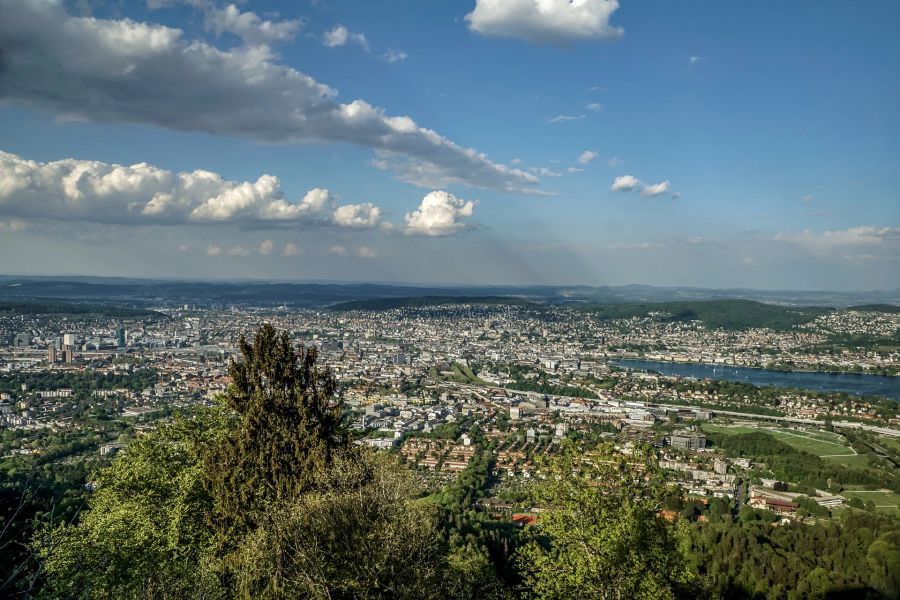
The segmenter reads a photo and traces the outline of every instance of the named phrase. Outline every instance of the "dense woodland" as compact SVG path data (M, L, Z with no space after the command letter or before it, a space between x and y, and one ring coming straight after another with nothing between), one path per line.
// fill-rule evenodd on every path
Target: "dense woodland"
M809 523L780 525L771 513L742 508L736 519L730 502L691 503L669 487L650 449L638 447L626 455L599 440L569 440L561 454L541 464L543 476L526 491L528 504L544 508L534 526L519 527L478 508L492 484L492 447L474 426L469 429L477 453L465 471L440 491L426 496L411 471L392 454L374 452L353 443L331 375L317 363L316 351L292 348L287 338L266 325L251 342L241 340L241 358L230 365L233 383L220 406L188 414L148 435L139 436L111 463L84 464L67 473L42 454L29 470L27 458L16 459L16 469L4 469L0 483L0 591L8 597L77 598L748 598L900 597L900 527L895 519L853 509ZM728 453L765 459L771 468L818 485L822 479L845 483L849 475L809 460L778 462L786 454L779 442L750 435L716 439ZM660 513L663 507L677 508L679 516L670 522ZM441 436L459 435L459 429L436 432Z

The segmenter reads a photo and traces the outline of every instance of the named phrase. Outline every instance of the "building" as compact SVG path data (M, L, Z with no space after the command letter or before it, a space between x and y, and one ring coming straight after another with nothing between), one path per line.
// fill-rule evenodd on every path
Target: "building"
M47 358L48 362L53 363L57 363L57 350L56 346L51 344L48 348L48 353Z
M706 446L706 438L705 436L694 431L683 431L674 433L670 438L670 445L674 448L693 450L705 448Z

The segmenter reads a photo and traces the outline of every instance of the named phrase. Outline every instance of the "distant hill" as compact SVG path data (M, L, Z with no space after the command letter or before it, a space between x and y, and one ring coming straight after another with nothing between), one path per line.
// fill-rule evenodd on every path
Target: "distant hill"
M675 322L680 321L702 321L707 327L734 330L749 328L767 327L776 330L784 330L810 322L819 316L835 310L827 307L806 307L798 308L780 305L769 304L748 300L711 300L678 302L599 304L585 305L582 309L606 319L619 319L635 317L644 317L658 314L661 321Z
M362 310L382 311L400 308L417 307L442 306L458 304L475 305L529 305L534 303L520 298L501 296L426 296L422 297L392 298L384 298L343 302L330 306L330 310L339 311Z
M104 303L109 301L127 305L170 306L193 304L200 306L241 306L305 308L320 308L351 301L432 297L501 297L522 299L536 303L578 305L685 302L740 299L787 306L816 306L845 307L857 305L900 305L900 290L848 292L733 289L722 290L690 287L658 287L642 285L610 286L440 286L357 283L317 283L246 281L168 281L141 279L84 277L16 277L0 275L0 300L42 300Z
M0 301L0 313L25 314L93 316L115 318L149 318L163 316L158 312L141 308L135 308L93 303L77 303L46 301L29 301Z
M900 313L900 306L888 304L868 304L848 307L852 310L875 312L879 312L895 314Z

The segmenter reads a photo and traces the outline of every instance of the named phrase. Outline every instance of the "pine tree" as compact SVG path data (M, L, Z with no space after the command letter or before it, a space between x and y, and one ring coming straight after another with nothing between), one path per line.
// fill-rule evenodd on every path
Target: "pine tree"
M242 336L239 342L242 359L231 361L229 371L232 382L225 397L228 406L238 414L238 423L231 433L209 453L206 462L207 484L215 503L215 516L220 527L244 529L252 524L255 514L273 502L289 500L308 489L316 471L329 463L335 451L348 445L348 433L341 419L342 403L335 397L336 383L331 373L316 366L316 348L294 349L286 332L279 333L267 323L259 329L251 344Z

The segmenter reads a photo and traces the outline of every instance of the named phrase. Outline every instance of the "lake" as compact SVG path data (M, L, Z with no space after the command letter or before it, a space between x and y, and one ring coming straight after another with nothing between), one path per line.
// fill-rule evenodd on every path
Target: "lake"
M895 377L842 373L804 372L789 372L743 367L633 359L609 361L618 367L642 370L651 370L670 376L691 377L699 379L705 378L748 383L759 386L794 387L819 392L843 392L860 396L869 396L876 395L900 401L900 377Z

